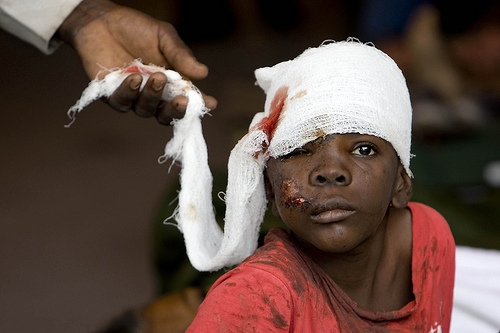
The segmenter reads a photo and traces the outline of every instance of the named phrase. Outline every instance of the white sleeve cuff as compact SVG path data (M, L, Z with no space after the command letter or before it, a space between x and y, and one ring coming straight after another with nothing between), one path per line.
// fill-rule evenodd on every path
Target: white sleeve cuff
M0 0L0 27L28 43L34 46L46 54L50 54L62 43L53 36L62 23L82 0Z

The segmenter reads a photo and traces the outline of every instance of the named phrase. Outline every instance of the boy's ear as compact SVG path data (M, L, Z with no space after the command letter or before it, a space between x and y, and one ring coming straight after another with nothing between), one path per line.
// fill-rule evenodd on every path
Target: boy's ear
M405 208L410 200L412 196L412 183L410 178L403 166L400 164L398 168L398 175L395 184L393 196L391 202L392 206L396 208Z
M275 194L272 186L269 180L267 173L267 169L265 169L264 172L264 179L266 195L267 200L271 207L271 211L272 213L275 217L279 217L279 213L276 205L275 198Z

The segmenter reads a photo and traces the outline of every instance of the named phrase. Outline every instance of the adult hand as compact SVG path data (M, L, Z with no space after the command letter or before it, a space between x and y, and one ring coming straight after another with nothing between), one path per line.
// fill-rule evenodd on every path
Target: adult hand
M84 68L90 79L94 79L103 68L119 68L129 64L133 60L139 58L146 64L152 63L159 66L174 70L189 79L204 79L208 74L208 68L196 60L189 49L179 37L174 27L170 24L153 18L137 10L117 5L107 0L84 0L70 15L61 26L58 31L59 37L74 48L80 56ZM142 91L138 91L142 81L142 76L138 74L130 74L118 89L106 100L109 105L119 111L125 112L132 110L141 117L148 117L155 116L160 124L169 124L172 119L182 117L187 105L187 99L183 96L178 96L169 103L161 100L161 94L164 86L168 84L166 76L161 71L151 75ZM203 95L207 108L212 109L216 107L217 101L211 96Z

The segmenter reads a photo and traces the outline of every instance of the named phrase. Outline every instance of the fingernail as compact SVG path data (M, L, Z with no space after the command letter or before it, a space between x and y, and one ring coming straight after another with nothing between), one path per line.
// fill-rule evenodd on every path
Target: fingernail
M130 88L134 90L140 89L139 88L141 84L141 81L139 80L135 80L135 79L130 82Z
M152 88L156 91L161 91L163 88L165 84L165 81L159 80L154 79L153 81Z

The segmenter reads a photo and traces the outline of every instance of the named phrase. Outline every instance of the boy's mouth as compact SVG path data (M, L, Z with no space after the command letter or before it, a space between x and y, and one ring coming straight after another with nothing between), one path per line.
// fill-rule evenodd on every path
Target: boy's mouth
M323 224L339 222L344 220L356 212L354 210L350 210L334 209L335 210L331 210L325 211L319 214L313 215L311 215L312 220L313 220L317 223Z
M319 205L312 210L311 219L317 223L322 223L320 224L328 223L332 223L339 222L344 220L356 212L355 208L351 205L343 200L333 200L327 203Z

